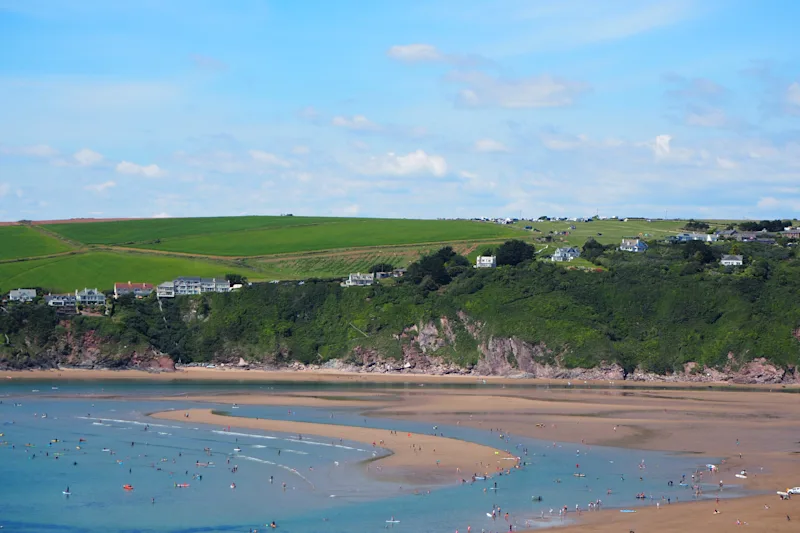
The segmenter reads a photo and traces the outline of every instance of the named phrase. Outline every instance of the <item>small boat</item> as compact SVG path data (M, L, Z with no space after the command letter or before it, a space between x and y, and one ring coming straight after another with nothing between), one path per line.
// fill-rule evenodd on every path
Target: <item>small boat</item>
M133 491L134 489L134 487L133 486L129 484L124 484L122 488L126 491Z
M51 387L51 390L58 390L58 387Z
M231 489L235 489L236 488L236 484L235 483L231 483L230 486Z
M232 407L233 409L237 409L240 407L236 404L233 404Z
M582 473L577 473L573 474L574 477L578 477L581 478L586 477L586 475Z
M235 447L237 448L234 448L234 452L238 452L237 453L242 451L243 450L239 447Z
M49 442L53 443L57 443L62 442L58 439L53 439Z
M188 488L190 485L187 483L183 483L177 484L176 482L175 487L178 488Z

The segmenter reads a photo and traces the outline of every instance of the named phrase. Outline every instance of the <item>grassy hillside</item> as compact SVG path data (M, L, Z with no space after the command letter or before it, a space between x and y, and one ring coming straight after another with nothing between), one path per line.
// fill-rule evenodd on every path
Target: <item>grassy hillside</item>
M672 220L648 222L644 220L639 220L626 222L615 220L599 220L588 222L552 221L521 222L516 225L519 227L532 226L533 230L540 231L531 231L532 237L544 237L552 233L569 232L569 235L552 235L553 241L557 244L562 242L566 245L581 246L589 236L603 244L618 244L623 237L640 237L647 240L656 239L662 239L669 235L686 232L682 228L685 222ZM570 228L575 225L575 229Z
M73 240L87 244L121 244L200 235L217 234L263 228L306 225L335 220L349 220L318 217L293 217L245 216L240 217L173 218L165 219L151 219L105 222L53 224L47 225L48 229Z
M89 252L20 262L0 263L0 290L4 292L19 287L38 287L55 292L67 292L87 286L108 290L112 289L115 282L129 281L159 283L181 275L194 276L221 277L228 273L238 273L252 277L252 270L239 268L224 263L198 259L128 253L98 252Z
M454 279L445 285L430 287L430 280L415 284L412 275L398 283L346 289L329 282L259 284L231 294L209 294L163 301L163 311L154 298L116 302L112 317L76 317L72 324L72 333L93 332L104 340L104 351L118 353L123 346L150 347L183 361L238 360L239 356L258 361L319 363L334 358L357 359L366 351L397 359L416 335L405 328L422 323L438 324L446 316L449 326L438 333L443 343L435 354L464 366L478 363L489 338L511 338L547 348L537 355L538 361L570 367L592 367L603 361L618 363L629 372L637 368L658 373L681 371L688 361L724 369L762 356L787 369L800 364L800 306L800 262L794 250L780 247L741 246L749 265L736 269L720 268L718 259L728 245L713 248L711 261L703 264L684 247L662 245L640 255L606 250L600 258L607 270L593 273L569 270L545 260L494 269L453 268ZM50 309L12 305L8 314L0 314L0 332L10 335L10 344L0 347L0 362L17 365L53 364L40 356L59 357L57 319ZM490 355L506 359L513 366L520 360L503 350Z
M47 255L70 251L71 247L67 244L55 238L49 236L29 227L23 226L2 226L0 230L0 260L14 259Z
M46 228L76 241L91 244L122 244L138 248L215 256L254 256L348 248L480 239L500 238L518 234L515 229L492 224L463 221L322 218L296 217L242 217L236 218L176 219L129 221L98 223L50 225Z

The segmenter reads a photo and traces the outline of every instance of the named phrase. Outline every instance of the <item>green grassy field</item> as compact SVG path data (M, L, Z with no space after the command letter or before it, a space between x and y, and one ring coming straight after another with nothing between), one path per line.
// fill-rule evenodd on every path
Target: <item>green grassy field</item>
M75 241L88 244L127 245L176 252L236 256L259 255L363 246L403 244L499 237L513 234L513 229L492 224L463 221L369 219L317 217L221 217L188 219L157 219L71 224L46 225L47 229Z
M310 224L218 233L179 238L162 239L160 243L147 243L132 245L136 248L218 256L255 256L364 247L430 243L464 240L520 237L524 235L518 229L493 224L463 221L451 221L368 219L326 219L328 221Z
M379 249L371 248L358 251L335 254L309 254L286 257L279 260L273 259L256 259L248 260L246 264L260 271L262 276L272 276L276 279L299 279L313 277L325 278L332 277L342 277L354 272L368 272L371 266L381 263L390 264L397 268L404 268L423 255L436 250L439 245ZM475 253L476 245L472 244L457 243L453 247L457 252L468 256Z
M137 243L159 239L167 239L191 236L216 234L266 228L276 228L290 226L305 226L334 221L346 221L350 219L341 219L318 217L291 217L247 216L245 217L223 217L152 219L105 222L53 224L45 226L50 230L73 240L87 244L116 244Z
M20 262L0 263L0 290L4 293L12 289L22 287L38 287L55 292L69 292L86 286L103 290L113 289L113 283L128 281L158 283L183 275L187 276L222 277L227 273L239 273L253 278L253 271L218 262L198 259L128 253L90 252Z
M611 220L588 222L574 222L566 221L560 222L552 221L520 222L517 227L531 226L542 233L531 231L530 234L534 237L546 236L550 231L557 232L569 232L569 235L553 235L553 241L581 247L590 236L602 244L610 244L619 243L623 237L641 237L647 240L657 238L662 238L679 233L686 232L682 228L686 222L673 220L648 222L641 220L627 222ZM574 225L576 229L570 229Z
M2 226L0 230L0 260L14 259L47 255L70 251L71 247L67 244L55 238L43 234L29 227L23 226Z

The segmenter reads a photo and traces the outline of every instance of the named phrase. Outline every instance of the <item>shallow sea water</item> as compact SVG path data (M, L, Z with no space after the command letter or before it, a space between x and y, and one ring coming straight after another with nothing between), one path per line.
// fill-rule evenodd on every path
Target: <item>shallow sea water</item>
M267 522L276 521L280 531L296 533L331 533L385 531L423 533L465 531L470 524L473 531L509 531L504 519L493 521L485 515L498 504L520 528L559 524L558 508L566 504L573 516L576 503L585 510L589 501L602 499L604 507L633 508L665 499L692 499L691 490L679 487L678 480L713 459L539 441L470 428L438 425L437 433L512 451L529 463L523 469L474 484L408 487L369 478L364 462L387 452L364 444L304 435L302 441L293 435L214 426L149 419L147 412L205 406L228 411L240 416L361 426L431 433L432 425L362 416L358 407L330 409L245 406L238 408L210 404L140 401L136 396L206 392L243 391L241 386L219 384L55 383L8 383L0 389L0 443L0 523L7 532L31 533L123 532L164 533L268 531ZM313 386L247 385L247 391L318 390ZM128 400L49 397L54 394L125 394ZM736 486L726 486L721 497L738 496ZM653 500L635 500L635 493L652 494ZM708 486L707 498L719 495L713 483ZM586 478L574 478L577 463ZM215 462L214 467L198 467L197 462ZM121 489L126 482L134 486L133 492ZM189 488L176 488L175 483L189 483ZM497 482L499 490L483 491ZM543 502L532 501L532 496L542 496ZM68 485L72 496L62 495ZM392 516L400 523L386 523Z

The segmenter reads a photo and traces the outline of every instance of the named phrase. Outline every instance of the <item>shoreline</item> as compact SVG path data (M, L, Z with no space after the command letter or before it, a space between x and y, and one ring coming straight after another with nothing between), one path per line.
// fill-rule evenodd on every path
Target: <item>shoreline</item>
M7 370L0 371L0 379L12 380L127 380L165 382L204 381L293 382L341 384L346 383L417 383L446 384L451 383L485 385L548 385L581 387L594 386L654 389L686 388L695 389L719 388L733 390L800 391L800 384L785 383L769 384L746 384L723 381L675 381L599 380L578 380L572 379L466 375L450 374L442 375L407 373L376 373L318 369L314 370L272 370L228 368L181 367L174 371L138 369L84 369L74 368Z
M276 420L216 414L212 409L194 409L161 411L148 414L152 418L184 423L191 422L238 429L254 429L263 431L297 435L299 440L305 435L332 439L331 444L345 440L362 444L367 450L372 449L374 454L386 449L390 453L386 455L376 455L365 460L368 473L379 479L415 484L456 482L471 477L474 472L480 475L493 475L512 466L506 458L514 456L505 451L492 447L452 438L421 433L393 432L389 430L345 425Z

